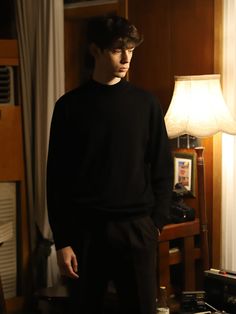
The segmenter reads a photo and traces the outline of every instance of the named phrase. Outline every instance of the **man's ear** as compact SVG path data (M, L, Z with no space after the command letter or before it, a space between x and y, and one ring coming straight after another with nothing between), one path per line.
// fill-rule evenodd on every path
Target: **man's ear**
M96 44L92 43L91 43L89 47L90 54L95 58L96 58L101 54L101 50Z

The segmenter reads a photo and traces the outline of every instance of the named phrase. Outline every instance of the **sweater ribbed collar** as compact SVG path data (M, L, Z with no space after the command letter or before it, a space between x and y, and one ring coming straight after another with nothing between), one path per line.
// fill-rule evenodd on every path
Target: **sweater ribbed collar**
M106 84L103 84L94 80L95 79L90 79L88 83L90 86L95 88L98 89L106 91L113 91L117 90L126 85L127 85L127 81L123 79L121 79L118 83L110 85Z

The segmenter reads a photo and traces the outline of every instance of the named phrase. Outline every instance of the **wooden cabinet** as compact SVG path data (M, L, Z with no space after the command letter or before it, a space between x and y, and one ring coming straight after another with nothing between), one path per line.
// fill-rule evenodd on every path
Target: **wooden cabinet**
M23 154L22 150L23 146L22 135L22 129L21 108L20 106L6 105L0 105L0 147L1 151L0 158L0 181L19 181L23 179Z
M5 39L3 40L0 39L0 65L4 65L17 66L19 65L18 49L17 45L17 41L15 40L10 39L10 40Z
M0 104L0 153L0 181L18 181L23 180L23 150L22 129L21 108L18 104L14 105L8 105ZM11 66L15 69L14 74L16 74L18 68L19 62L17 42L16 40L0 40L0 66Z
M26 204L26 193L25 182L23 138L22 115L22 106L18 102L17 91L18 83L16 78L19 70L19 61L17 40L11 39L0 40L0 66L13 66L15 76L14 80L15 84L15 98L17 103L15 105L3 104L0 105L0 182L16 182L17 216L16 234L17 240L17 293L16 297L6 300L7 311L18 309L22 306L23 300L24 299L19 296L24 294L24 288L26 284L26 274L28 269L29 253L29 243L27 217Z

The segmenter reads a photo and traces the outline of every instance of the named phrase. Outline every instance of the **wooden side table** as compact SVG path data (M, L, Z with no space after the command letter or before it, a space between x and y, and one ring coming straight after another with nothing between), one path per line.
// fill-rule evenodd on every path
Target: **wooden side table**
M200 244L196 242L196 238L200 233L200 226L198 218L193 221L183 223L175 224L170 224L165 226L159 238L158 251L158 267L157 271L158 279L159 286L166 286L169 295L171 292L171 282L170 269L171 265L174 265L182 263L184 267L183 276L184 290L196 290L196 281L195 277L196 273L195 261L201 258ZM172 244L177 240L179 245L176 247L172 247Z

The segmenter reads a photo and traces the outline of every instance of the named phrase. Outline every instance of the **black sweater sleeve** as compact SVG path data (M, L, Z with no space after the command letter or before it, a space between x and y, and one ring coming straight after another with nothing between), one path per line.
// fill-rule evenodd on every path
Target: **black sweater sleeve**
M155 200L154 209L153 207L152 217L156 226L161 230L164 225L168 223L169 217L169 212L172 194L173 184L173 160L169 145L169 141L166 130L163 114L160 105L154 101L153 103L152 110L150 125L150 159L151 183Z
M68 194L67 187L69 178L68 177L68 159L67 161L68 148L66 118L64 103L59 100L55 106L51 124L48 155L47 170L47 201L49 222L52 230L56 248L59 249L70 245L70 226L69 221L71 218L68 209Z

